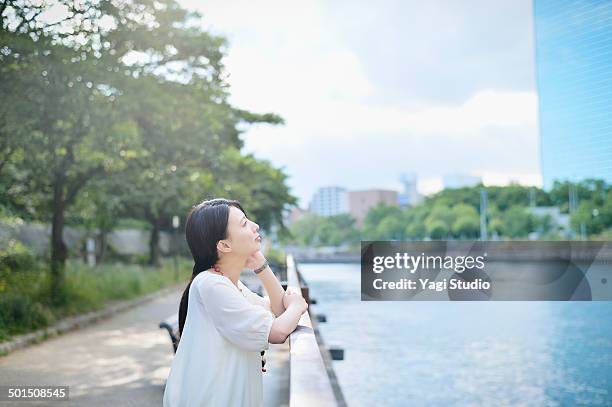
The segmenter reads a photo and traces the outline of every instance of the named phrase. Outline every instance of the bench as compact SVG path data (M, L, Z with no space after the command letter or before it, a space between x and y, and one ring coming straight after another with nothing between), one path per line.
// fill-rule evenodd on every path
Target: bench
M174 314L159 323L159 328L165 328L168 332L172 343L174 354L176 352L180 338L179 332L178 315Z
M176 353L178 345L180 339L178 319L178 314L173 314L159 323L159 328L161 329L163 328L167 330L171 340L173 348L174 353ZM264 367L266 361L264 355L266 351L261 351L262 361L262 370Z

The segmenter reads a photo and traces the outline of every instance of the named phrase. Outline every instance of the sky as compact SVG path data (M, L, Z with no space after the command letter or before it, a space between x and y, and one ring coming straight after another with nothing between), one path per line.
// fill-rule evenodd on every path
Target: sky
M376 188L402 190L400 179L401 172L415 172L418 177L417 190L426 195L442 189L442 176L446 174L467 174L481 176L485 185L505 185L511 182L541 186L531 0L410 1L348 1L338 0L293 2L281 1L260 1L178 0L184 7L202 12L204 28L229 40L225 65L229 74L230 102L238 107L260 113L275 112L287 121L282 127L260 124L249 127L243 136L245 143L244 152L269 161L288 175L288 182L301 207L306 207L317 187L335 185L352 190Z

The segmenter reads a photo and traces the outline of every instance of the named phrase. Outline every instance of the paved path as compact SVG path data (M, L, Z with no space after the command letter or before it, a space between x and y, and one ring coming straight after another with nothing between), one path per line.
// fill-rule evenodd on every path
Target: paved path
M0 406L94 406L161 406L165 382L173 355L169 337L166 331L158 328L159 321L177 311L181 292L177 291L151 301L88 327L59 336L0 358L0 385L69 385L71 400L51 403L39 402L0 402ZM288 398L289 373L288 364L288 342L282 345L271 345L267 355L268 372L264 373L264 397L266 406L283 406Z
M159 321L177 310L180 292L177 288L177 291L146 303L93 325L48 340L42 343L16 351L0 359L0 384L7 385L69 385L69 402L57 402L52 405L65 406L150 406L161 405L165 380L173 354L167 332L156 327ZM25 401L1 405L27 406ZM41 405L46 403L34 402L28 405Z

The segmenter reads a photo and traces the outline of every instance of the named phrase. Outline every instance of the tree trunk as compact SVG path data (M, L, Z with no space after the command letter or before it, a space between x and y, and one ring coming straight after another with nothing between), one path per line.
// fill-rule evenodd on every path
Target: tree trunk
M105 256L107 247L107 239L108 231L104 230L102 230L99 235L99 250L97 258L98 263L102 262Z
M160 223L159 219L155 219L151 221L153 228L151 232L150 239L149 247L150 249L149 264L153 266L160 266L160 251L159 247L160 229Z
M54 303L59 304L63 303L65 299L64 287L65 269L65 264L68 253L67 247L63 240L64 220L64 213L65 209L64 204L61 198L61 187L56 186L54 189L54 199L52 223L51 238L51 298Z

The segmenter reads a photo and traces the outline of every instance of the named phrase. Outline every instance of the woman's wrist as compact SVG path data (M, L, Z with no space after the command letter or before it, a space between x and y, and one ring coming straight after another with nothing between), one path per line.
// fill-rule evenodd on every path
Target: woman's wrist
M259 274L265 270L268 266L269 265L267 260L264 257L264 263L260 267L256 268L253 270L255 274Z

